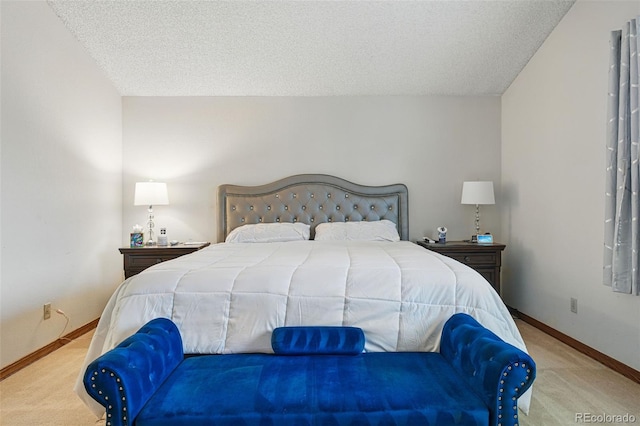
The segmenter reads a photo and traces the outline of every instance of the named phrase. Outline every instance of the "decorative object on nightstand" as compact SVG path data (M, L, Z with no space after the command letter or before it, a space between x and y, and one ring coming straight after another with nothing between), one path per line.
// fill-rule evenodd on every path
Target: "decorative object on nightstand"
M158 243L157 241L158 246L168 246L168 238L166 234L166 228L161 228L160 230L160 234L158 238Z
M425 248L454 259L471 267L483 276L494 288L499 295L501 291L500 269L501 271L501 252L507 247L503 244L495 243L479 244L461 241L452 241L444 243L430 243L423 241L417 241L417 244Z
M133 226L132 231L130 234L130 247L134 248L135 247L140 247L144 245L144 240L143 227L137 224Z
M169 203L166 183L156 182L149 181L151 182L137 182L135 186L134 204L135 206L142 205L148 206L148 218L149 236L146 245L152 246L156 244L154 240L153 232L154 224L153 205L168 205Z
M443 226L437 228L438 240L439 243L446 243L447 228Z
M124 265L125 278L131 277L156 264L188 254L192 253L210 245L210 242L198 242L200 243L182 244L173 244L165 247L159 246L147 246L132 248L120 248L119 251L124 257L123 261Z
M470 204L476 206L475 221L476 234L472 237L472 241L477 241L477 237L480 233L480 222L479 205L490 205L495 204L493 181L467 181L463 183L461 204Z

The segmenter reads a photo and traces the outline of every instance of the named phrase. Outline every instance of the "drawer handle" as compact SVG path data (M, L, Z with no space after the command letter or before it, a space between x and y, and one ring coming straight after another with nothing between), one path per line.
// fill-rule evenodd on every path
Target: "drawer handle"
M472 259L468 256L465 256L464 258L465 262L468 262Z

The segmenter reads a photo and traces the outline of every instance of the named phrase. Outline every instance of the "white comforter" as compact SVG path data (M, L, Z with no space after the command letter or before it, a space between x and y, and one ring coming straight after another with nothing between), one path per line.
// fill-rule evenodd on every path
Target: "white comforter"
M277 326L311 325L347 325L363 328L366 338L365 351L438 351L443 323L454 313L465 311L506 341L524 350L525 345L508 310L490 284L474 270L458 262L408 242L299 241L283 243L216 244L187 256L159 264L125 281L115 292L104 311L94 336L75 390L99 417L104 410L84 392L81 379L88 363L115 346L150 320L157 317L171 318L180 328L186 353L223 353L272 352L270 342L271 331ZM527 413L530 399L530 392L518 402Z

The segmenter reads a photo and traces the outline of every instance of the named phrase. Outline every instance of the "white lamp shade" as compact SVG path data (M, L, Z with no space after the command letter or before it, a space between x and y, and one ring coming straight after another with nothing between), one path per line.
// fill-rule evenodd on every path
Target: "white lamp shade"
M495 204L493 185L493 181L468 181L463 183L461 204L485 205L490 204Z
M166 183L156 182L137 182L135 186L134 205L144 205L148 206L157 205L169 205L167 186Z

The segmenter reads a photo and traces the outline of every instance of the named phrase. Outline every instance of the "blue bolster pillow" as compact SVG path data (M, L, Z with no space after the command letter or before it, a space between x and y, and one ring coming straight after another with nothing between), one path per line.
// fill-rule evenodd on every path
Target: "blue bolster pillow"
M362 329L356 327L326 326L301 326L297 327L280 327L275 329L272 334L271 342L274 353L281 355L357 355L363 352L364 349L365 337Z

